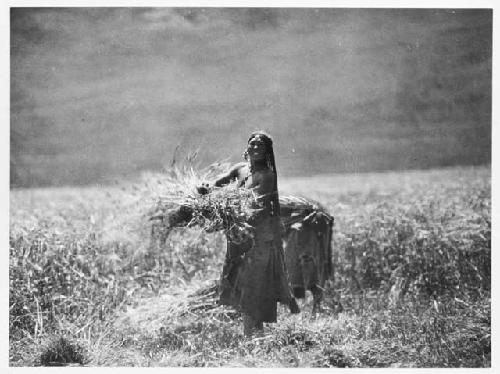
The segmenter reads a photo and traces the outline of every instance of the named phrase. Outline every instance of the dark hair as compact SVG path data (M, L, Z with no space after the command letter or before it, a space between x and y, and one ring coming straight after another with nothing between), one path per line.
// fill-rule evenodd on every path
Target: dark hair
M265 132L261 130L252 133L249 138L247 144L255 137L260 136L263 140L266 149L265 154L267 167L274 172L274 184L271 199L271 215L280 215L280 208L278 191L277 180L277 172L274 154L273 147L273 142L271 136ZM244 153L244 157L247 161L248 157L248 153L246 150Z

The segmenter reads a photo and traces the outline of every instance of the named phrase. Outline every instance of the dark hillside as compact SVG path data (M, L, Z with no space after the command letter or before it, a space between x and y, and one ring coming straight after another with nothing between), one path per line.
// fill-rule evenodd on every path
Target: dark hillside
M205 162L227 157L238 160L250 131L260 128L267 129L275 138L280 174L288 176L311 175L317 173L427 168L440 166L489 164L491 155L491 78L492 12L487 10L304 9L138 8L12 8L11 13L11 186L82 184L110 181L117 177L134 175L145 169L158 169L171 160L177 145L181 156L199 147Z

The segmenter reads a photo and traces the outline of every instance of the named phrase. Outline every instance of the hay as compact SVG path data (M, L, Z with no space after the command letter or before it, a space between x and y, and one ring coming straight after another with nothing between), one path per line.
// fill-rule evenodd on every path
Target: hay
M237 187L236 182L219 188L212 188L209 194L201 195L197 192L196 187L207 181L212 181L229 169L230 164L218 162L203 169L197 169L192 166L174 167L161 176L162 180L157 181L164 187L149 215L149 219L157 221L157 227L166 235L174 227L190 227L197 226L208 232L223 231L230 240L236 243L241 243L254 238L253 228L249 223L263 208L257 197L252 190ZM288 195L279 197L281 209L281 220L286 231L295 223L302 222L318 212L327 212L321 205L306 198Z
M262 206L257 197L251 190L237 188L236 184L232 183L223 187L212 189L209 194L201 195L196 191L196 187L207 181L215 179L222 171L227 170L228 164L217 163L199 171L191 167L174 167L165 174L162 184L169 187L163 190L149 214L149 219L157 221L167 230L177 227L187 227L198 226L207 232L224 231L228 238L234 242L239 243L253 238L253 228L247 222L262 210Z
M288 230L294 223L303 222L318 212L322 212L327 214L326 209L316 202L302 197L289 195L279 196L279 199L281 212L280 216L285 229Z

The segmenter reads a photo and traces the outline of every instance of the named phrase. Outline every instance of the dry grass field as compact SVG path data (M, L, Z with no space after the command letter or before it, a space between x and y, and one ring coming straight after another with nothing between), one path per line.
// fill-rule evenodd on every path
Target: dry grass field
M145 214L154 202L161 174L147 175L139 182L106 186L12 190L10 196L10 297L9 302L10 366L57 365L122 366L341 367L489 367L491 363L491 172L489 167L462 167L419 171L334 175L279 180L283 193L303 194L324 204L335 217L333 240L334 254L334 276L325 292L323 312L316 316L311 315L312 296L299 303L302 309L300 315L292 315L280 306L277 324L267 324L262 335L251 339L243 337L241 317L231 309L215 306L211 282L219 276L224 254L225 239L221 233L208 234L196 229L181 229L172 234L164 246L153 245ZM339 299L344 311L338 312L334 307Z

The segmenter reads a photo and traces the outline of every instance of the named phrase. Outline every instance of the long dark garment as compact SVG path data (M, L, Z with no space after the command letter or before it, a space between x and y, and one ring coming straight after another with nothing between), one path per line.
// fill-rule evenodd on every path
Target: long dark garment
M277 322L277 302L288 304L292 296L288 283L281 237L281 224L279 216L266 215L254 224L255 234L253 241L249 241L242 244L238 244L228 241L225 263L223 269L220 291L220 304L231 305L256 320L262 322Z

